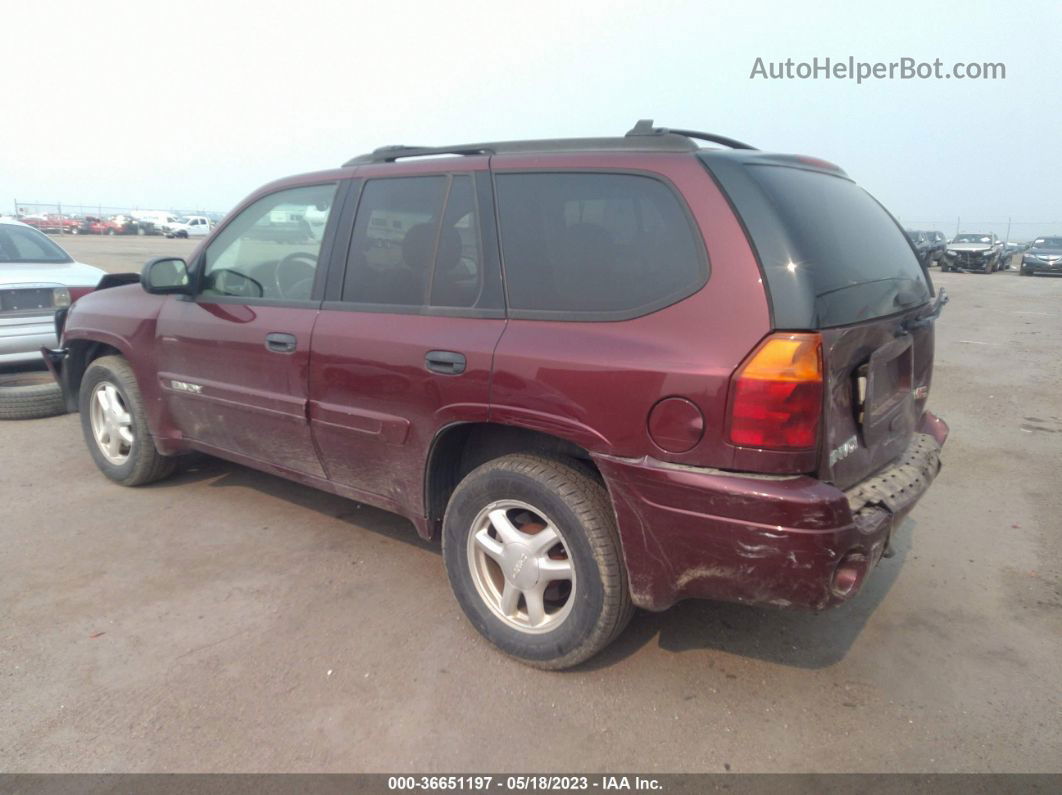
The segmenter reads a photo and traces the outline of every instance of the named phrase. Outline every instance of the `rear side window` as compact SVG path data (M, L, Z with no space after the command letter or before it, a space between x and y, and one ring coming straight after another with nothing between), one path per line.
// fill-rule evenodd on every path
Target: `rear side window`
M500 286L497 276L491 277L484 266L479 201L471 175L440 175L368 180L359 199L341 299L345 302L401 309L477 309L501 307Z
M669 187L657 179L638 175L595 173L500 173L496 178L499 227L510 312L515 317L554 317L589 320L622 319L652 312L694 293L706 282L708 271L706 252L685 207Z

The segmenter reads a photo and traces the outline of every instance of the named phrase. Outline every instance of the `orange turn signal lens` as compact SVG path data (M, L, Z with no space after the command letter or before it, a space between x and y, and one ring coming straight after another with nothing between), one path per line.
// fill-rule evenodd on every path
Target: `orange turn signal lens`
M738 377L759 380L798 382L822 381L821 337L817 334L807 334L793 333L775 335L766 340L740 370Z

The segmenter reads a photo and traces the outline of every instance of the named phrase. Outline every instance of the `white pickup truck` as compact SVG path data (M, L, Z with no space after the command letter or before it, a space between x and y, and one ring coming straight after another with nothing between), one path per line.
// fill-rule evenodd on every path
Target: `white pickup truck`
M180 218L175 222L168 224L165 231L165 236L169 238L185 238L206 236L209 232L212 226L210 219L204 216L185 216Z

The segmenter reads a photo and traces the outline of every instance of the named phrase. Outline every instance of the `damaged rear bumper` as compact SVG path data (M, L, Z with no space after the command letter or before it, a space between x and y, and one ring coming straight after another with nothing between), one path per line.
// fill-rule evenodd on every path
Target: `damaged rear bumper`
M940 452L948 433L947 424L927 412L906 453L892 466L846 491L809 476L762 476L667 464L649 459L632 460L606 456L594 457L609 487L616 511L633 602L644 609L662 610L686 597L820 609L841 603L855 595L885 551L892 533L926 490L940 469Z

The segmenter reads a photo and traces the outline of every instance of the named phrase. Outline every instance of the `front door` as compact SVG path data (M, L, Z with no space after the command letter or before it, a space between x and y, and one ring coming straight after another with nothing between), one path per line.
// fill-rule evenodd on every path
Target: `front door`
M318 261L326 261L329 236L307 236L302 218L310 209L315 214L330 213L338 189L335 182L285 189L268 194L241 210L213 239L193 265L200 292L193 298L174 296L168 299L157 320L160 384L170 415L183 435L204 450L315 476L324 476L311 439L307 414L310 337L320 307Z

